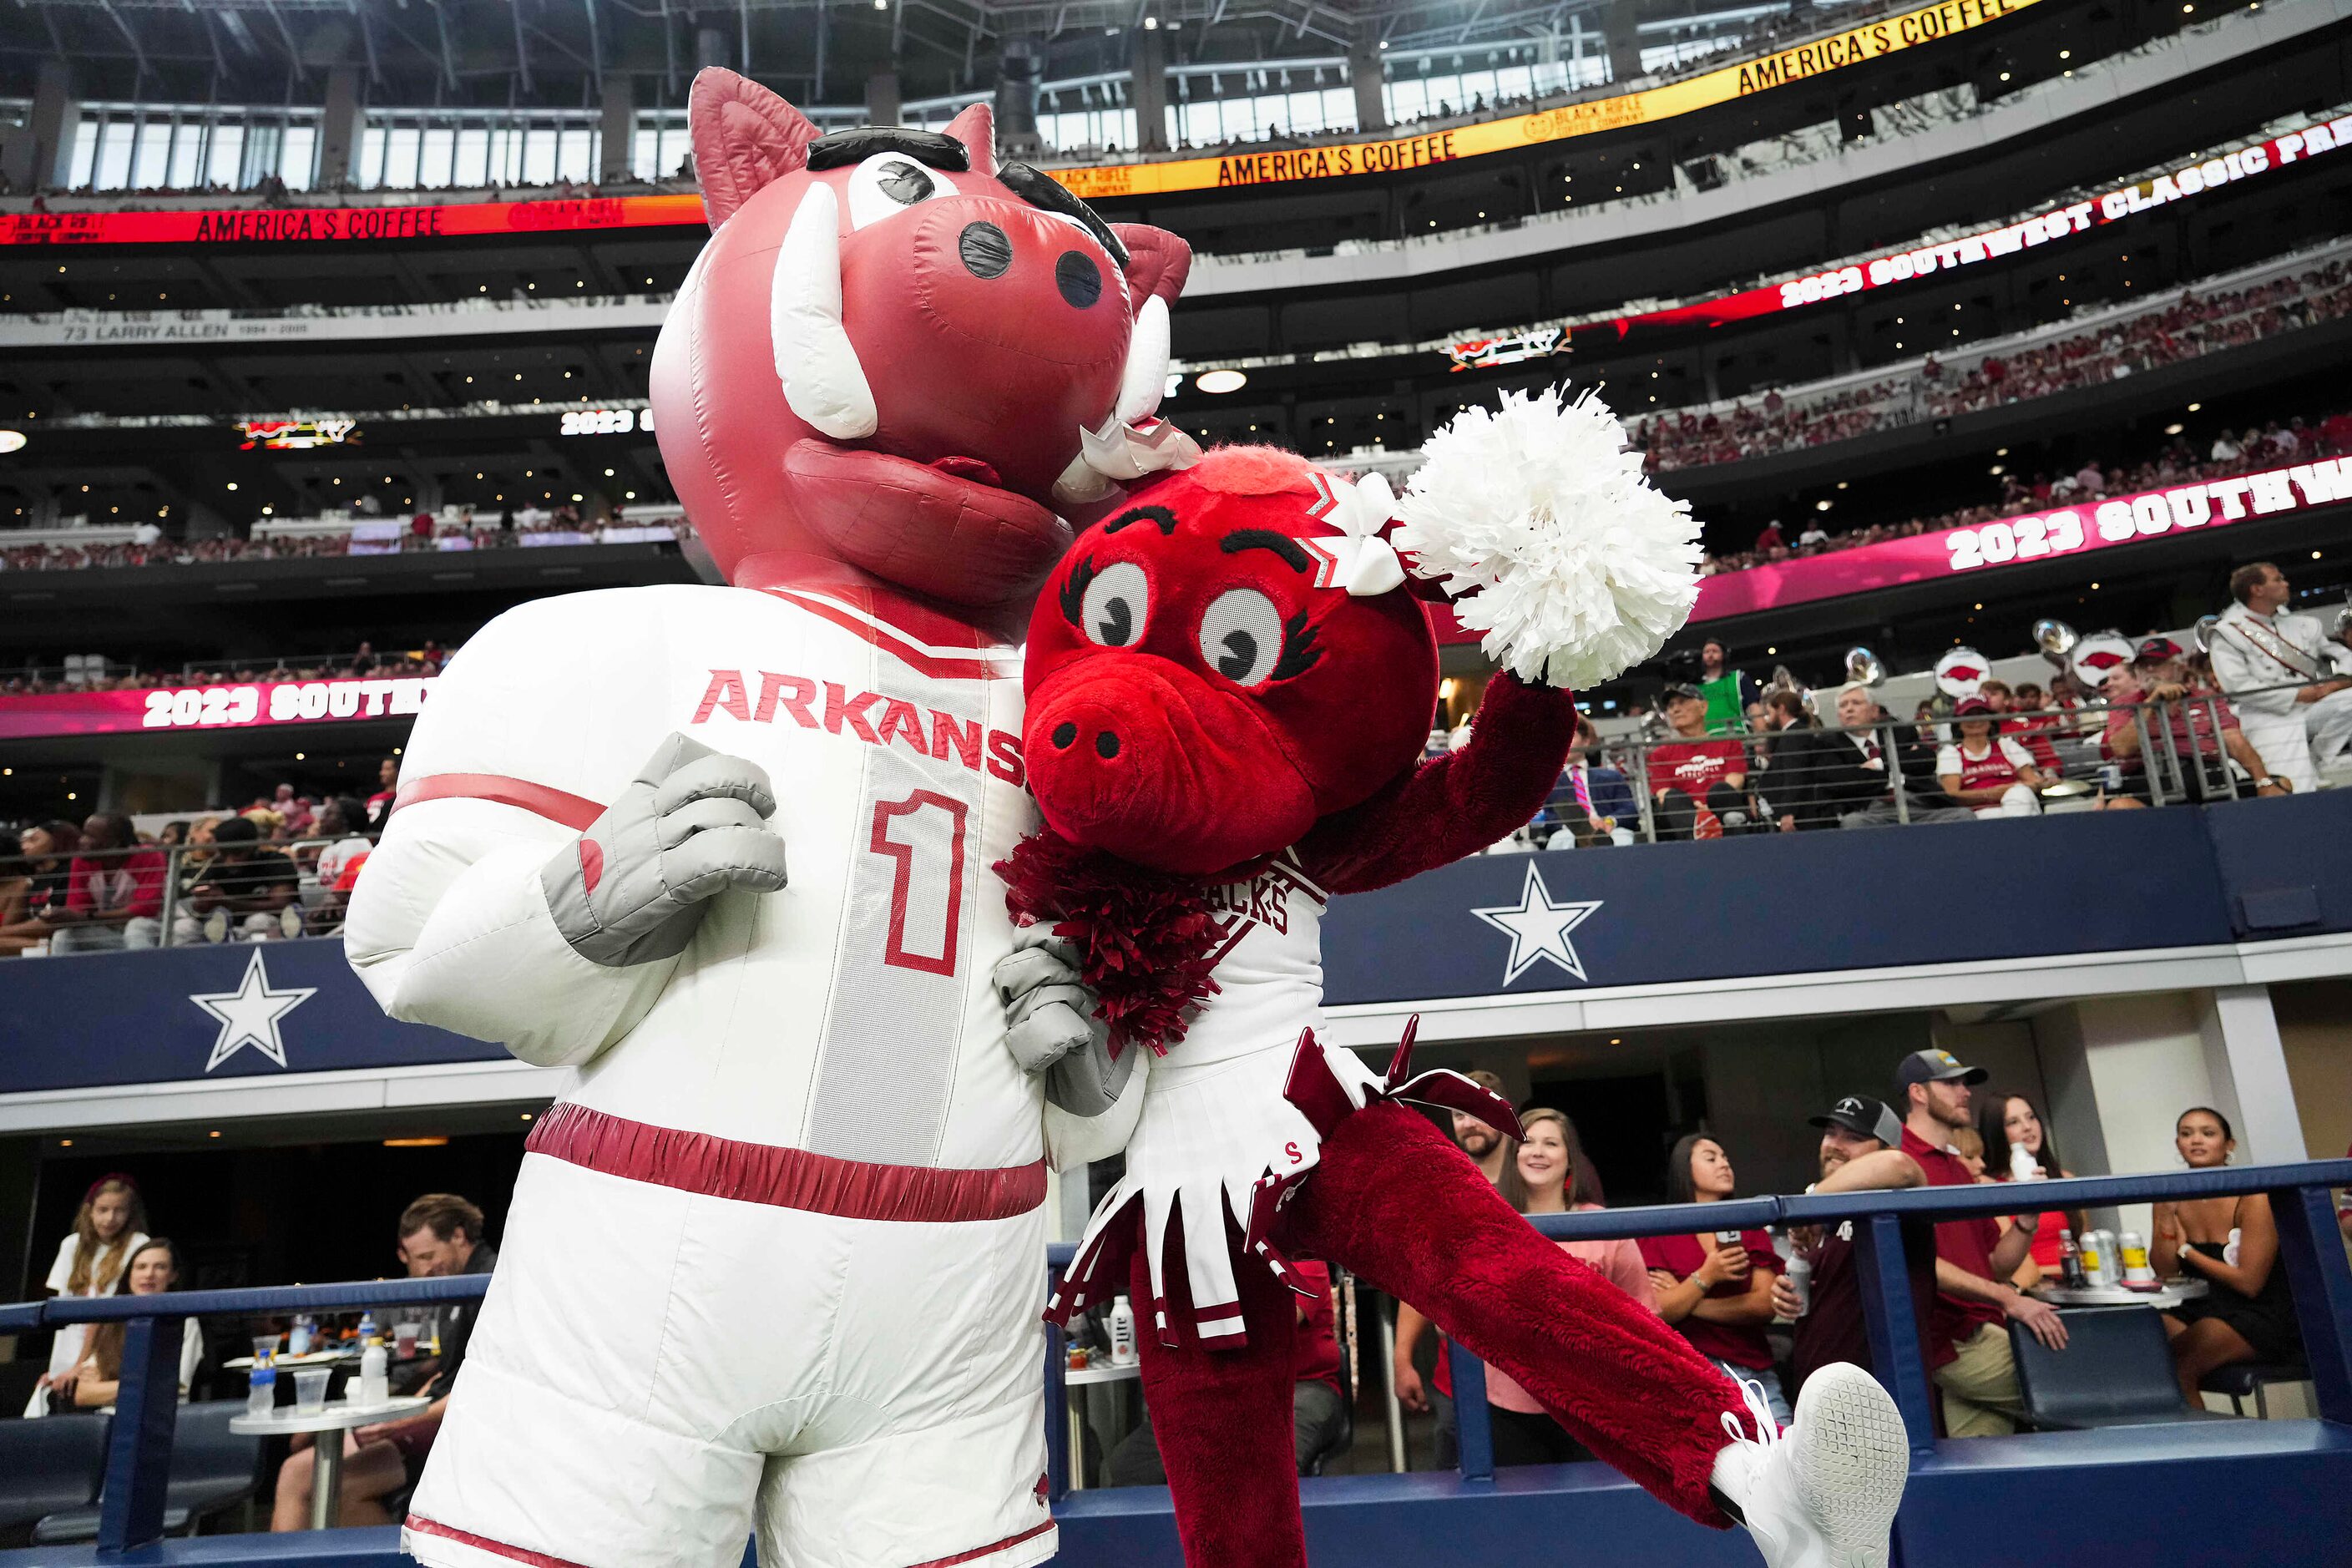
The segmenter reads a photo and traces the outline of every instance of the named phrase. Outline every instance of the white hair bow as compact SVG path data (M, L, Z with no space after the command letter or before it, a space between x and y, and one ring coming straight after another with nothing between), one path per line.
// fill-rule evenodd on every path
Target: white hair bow
M1316 468L1313 477L1320 499L1307 512L1340 531L1340 537L1315 536L1298 541L1317 560L1316 587L1339 587L1355 596L1378 595L1402 585L1406 573L1395 550L1381 534L1395 513L1396 500L1385 477L1375 472L1354 483Z

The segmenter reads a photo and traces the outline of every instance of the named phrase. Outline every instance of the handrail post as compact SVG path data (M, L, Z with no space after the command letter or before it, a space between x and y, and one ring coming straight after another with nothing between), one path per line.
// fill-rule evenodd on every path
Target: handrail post
M1068 1494L1073 1463L1083 1459L1069 1453L1068 1393L1066 1374L1067 1361L1064 1330L1050 1322L1045 1325L1046 1348L1045 1375L1048 1501L1057 1501ZM1049 1286L1059 1286L1059 1271L1049 1271Z
M97 1547L100 1554L118 1553L161 1540L179 1394L178 1373L184 1319L177 1315L131 1319L126 1324L116 1412L109 1433L106 1479L101 1496Z
M1914 1455L1931 1455L1935 1447L1935 1424L1927 1371L1916 1328L1916 1319L1901 1220L1892 1214L1877 1214L1853 1226L1854 1266L1875 1375L1899 1406Z
M2303 1185L2269 1194L2298 1324L2321 1417L2337 1425L2352 1426L2352 1267L2347 1264L2329 1188Z
M1637 742L1634 746L1633 762L1637 780L1636 797L1640 820L1644 842L1654 845L1658 842L1654 815L1654 804L1649 773L1649 748L1646 742Z
M1402 1411L1396 1386L1394 1353L1395 1342L1393 1303L1381 1306L1376 1312L1380 1329L1382 1387L1388 1453L1391 1472L1402 1474L1409 1468Z
M1885 741L1882 749L1882 759L1892 791L1898 824L1907 826L1910 820L1907 800L1906 781L1903 771L1899 748L1899 731L1895 722L1890 720L1885 730ZM1874 724L1873 730L1874 737L1877 732Z
M176 920L179 887L181 879L184 845L173 845L166 852L166 871L159 918L158 948L173 946L173 931Z
M1485 1363L1458 1342L1449 1338L1445 1343L1452 1369L1459 1471L1465 1480L1492 1481L1495 1468L1490 1413L1486 1398Z

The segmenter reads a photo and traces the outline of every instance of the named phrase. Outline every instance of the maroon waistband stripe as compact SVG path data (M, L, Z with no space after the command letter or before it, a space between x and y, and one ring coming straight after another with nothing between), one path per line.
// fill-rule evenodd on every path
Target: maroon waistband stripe
M477 799L520 807L577 831L589 827L606 808L598 803L531 782L503 775L467 773L438 773L402 782L395 795L395 809L440 799Z
M743 1142L634 1121L569 1102L559 1102L540 1119L527 1141L526 1150L622 1178L711 1196L851 1218L909 1224L998 1220L1026 1214L1043 1204L1047 1188L1045 1160L1024 1166L992 1169L946 1169L855 1162L792 1148Z

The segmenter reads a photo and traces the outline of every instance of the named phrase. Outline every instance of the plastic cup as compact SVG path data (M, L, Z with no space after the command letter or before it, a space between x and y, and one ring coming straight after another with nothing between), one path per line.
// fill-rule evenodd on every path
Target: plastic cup
M332 1374L331 1367L299 1368L294 1373L296 1394L296 1408L299 1415L312 1416L323 1414L330 1380Z
M402 1322L394 1325L394 1332L395 1354L402 1360L412 1358L415 1353L420 1332L420 1325L414 1322Z

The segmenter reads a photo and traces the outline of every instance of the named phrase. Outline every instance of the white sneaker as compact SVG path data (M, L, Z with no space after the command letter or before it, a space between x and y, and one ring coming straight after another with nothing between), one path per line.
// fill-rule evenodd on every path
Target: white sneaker
M1735 1441L1718 1459L1718 1486L1738 1506L1768 1568L1885 1568L1889 1560L1891 1530L1908 1473L1909 1442L1898 1408L1885 1389L1864 1369L1842 1362L1822 1368L1806 1380L1790 1428L1778 1432L1759 1384L1743 1381L1742 1388L1758 1436L1747 1436L1738 1416L1727 1411L1721 1421Z

